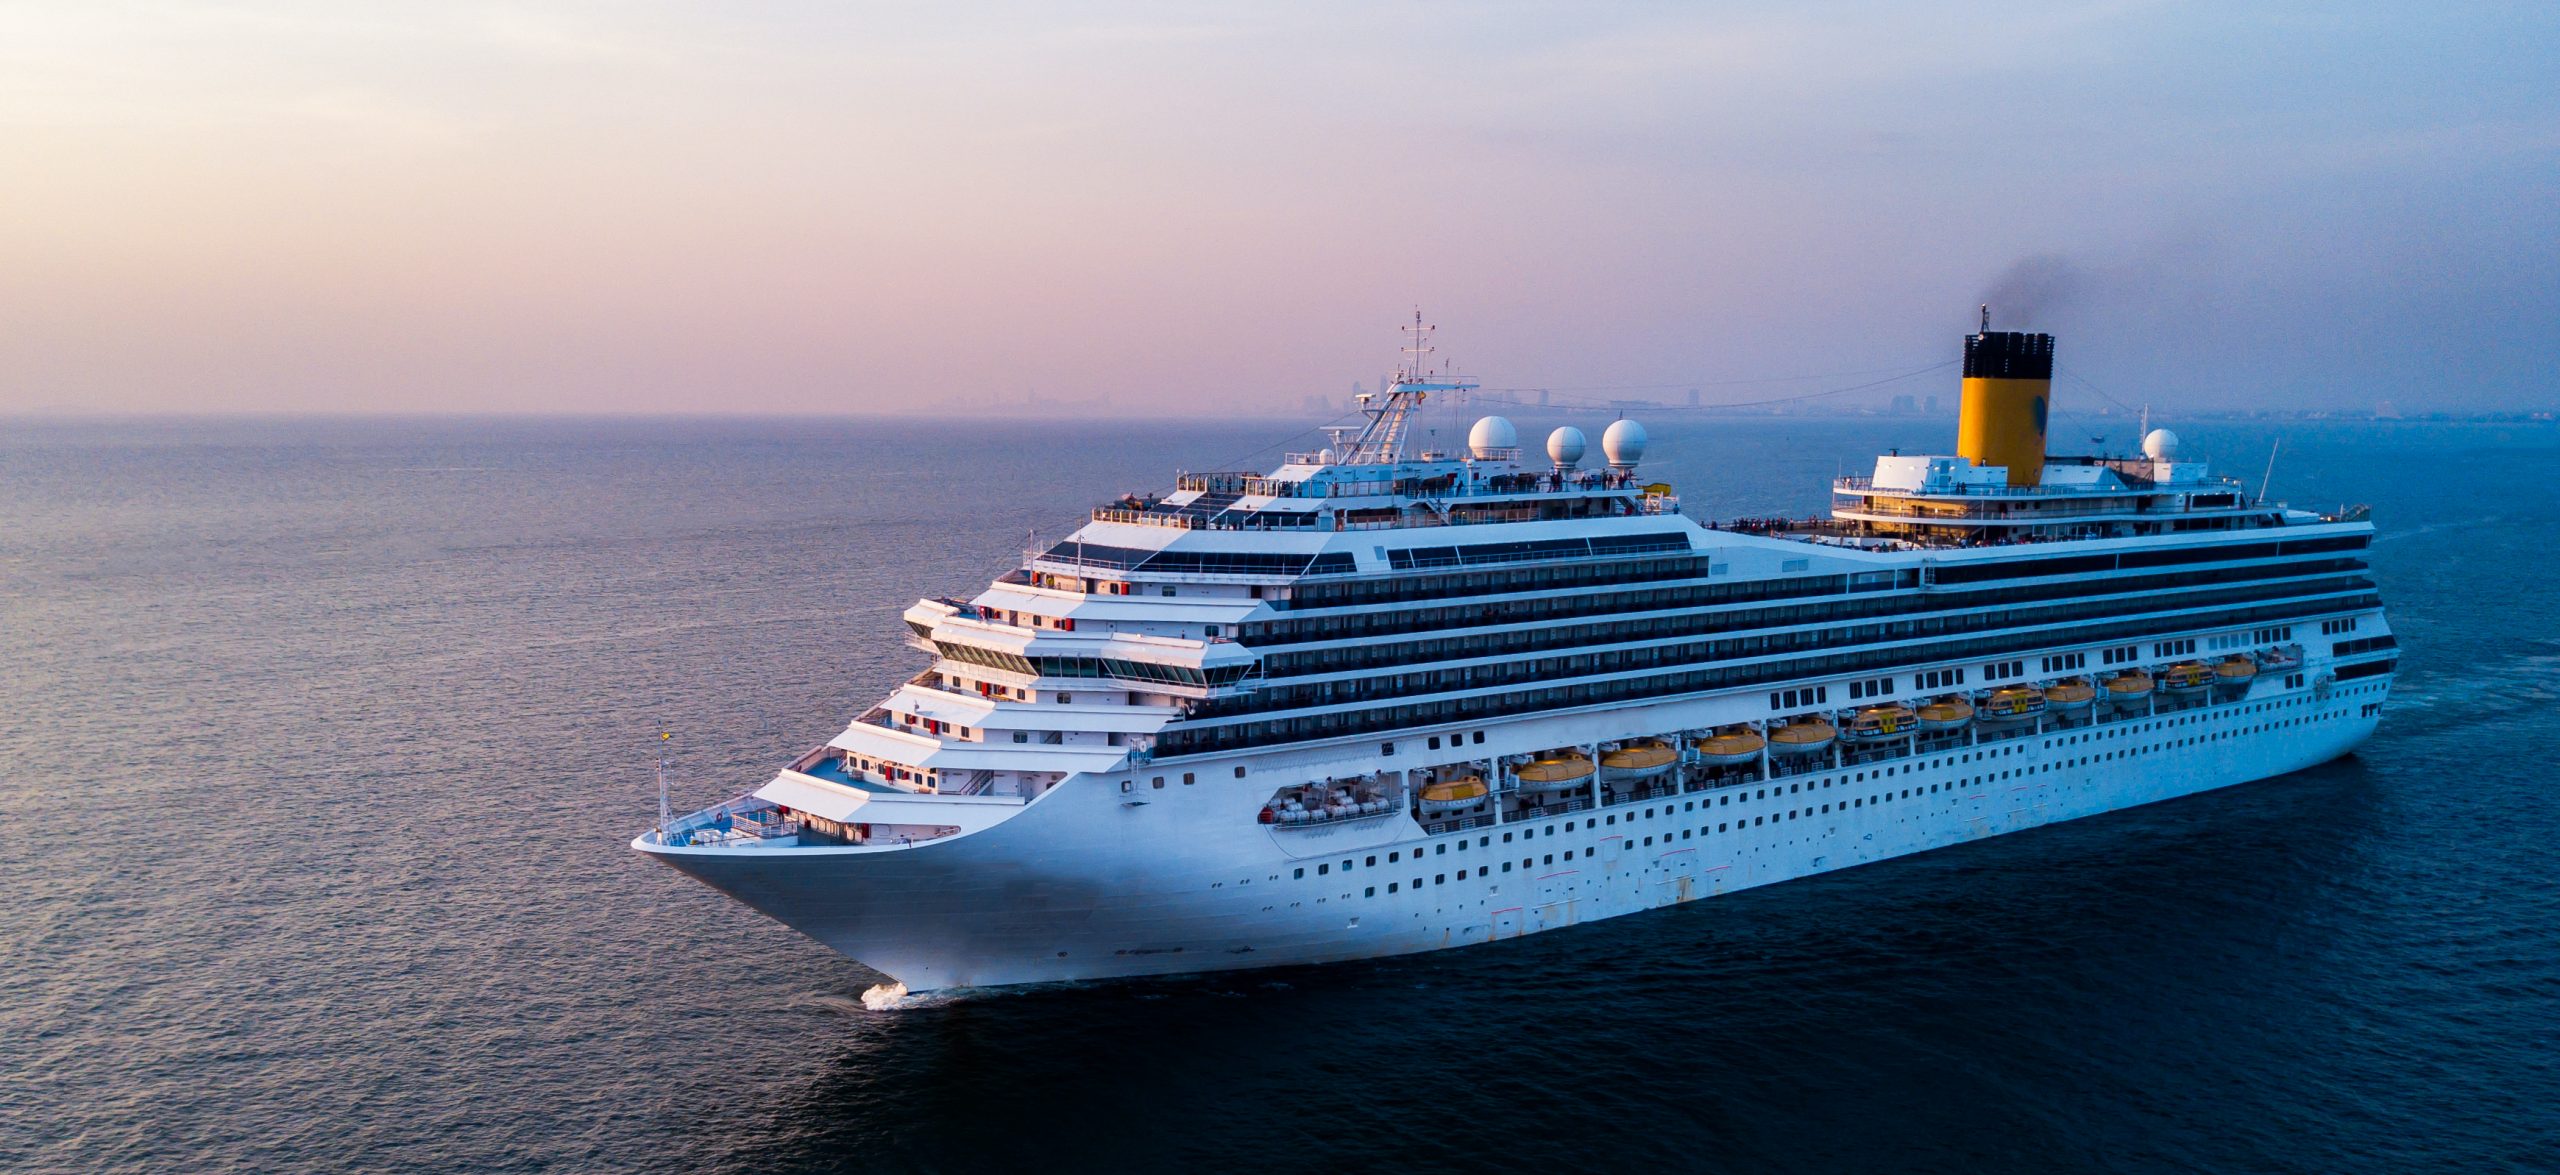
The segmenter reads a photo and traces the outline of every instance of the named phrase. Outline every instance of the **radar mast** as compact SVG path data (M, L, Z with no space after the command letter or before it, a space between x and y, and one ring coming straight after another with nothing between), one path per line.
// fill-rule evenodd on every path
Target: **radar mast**
M1357 397L1367 421L1354 437L1350 427L1328 429L1338 464L1351 465L1395 464L1403 461L1408 415L1426 401L1430 392L1470 390L1478 386L1474 381L1429 371L1427 357L1437 351L1430 340L1437 325L1426 323L1417 307L1412 324L1399 329L1409 337L1402 351L1407 358L1388 387L1381 393L1362 393Z

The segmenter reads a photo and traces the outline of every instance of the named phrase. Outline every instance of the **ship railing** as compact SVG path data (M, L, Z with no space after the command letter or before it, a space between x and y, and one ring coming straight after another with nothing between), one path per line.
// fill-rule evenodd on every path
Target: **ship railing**
M1422 826L1426 833L1435 835L1448 832L1468 830L1493 826L1497 822L1495 816L1488 814L1469 815L1422 821Z
M1179 529L1203 529L1206 519L1197 515L1107 507L1098 507L1091 511L1092 521L1113 522Z
M1588 796L1576 795L1567 799L1541 804L1523 804L1514 810L1512 818L1525 820L1560 815L1587 810L1590 806Z
M1620 792L1613 790L1608 793L1610 797L1607 802L1613 805L1633 803L1675 797L1680 794L1681 788L1676 781L1666 779L1665 781L1645 784Z

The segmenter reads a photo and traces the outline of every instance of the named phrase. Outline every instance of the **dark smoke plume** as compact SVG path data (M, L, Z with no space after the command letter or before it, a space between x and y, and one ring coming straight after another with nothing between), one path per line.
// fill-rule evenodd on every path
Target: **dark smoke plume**
M2038 254L2017 260L1993 282L1980 300L1990 306L1994 329L2033 329L2052 326L2051 319L2080 298L2089 285L2088 273L2069 261L2056 255Z

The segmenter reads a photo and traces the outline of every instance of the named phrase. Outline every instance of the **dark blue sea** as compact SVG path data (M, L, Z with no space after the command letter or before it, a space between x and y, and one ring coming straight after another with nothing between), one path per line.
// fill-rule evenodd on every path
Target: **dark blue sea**
M1175 471L1262 465L1308 439L1275 425L898 420L0 422L0 1168L16 1170L1745 1171L2548 1171L2560 1168L2560 709L2560 434L2548 426L2285 424L2273 493L2301 504L2371 503L2385 534L2373 557L2406 657L2381 731L2357 756L2290 777L1524 940L1377 963L921 1000L873 1012L859 998L879 977L627 850L652 815L654 734L674 730L678 799L698 806L752 785L922 666L899 642L898 612L920 594L970 593L1115 492L1166 486ZM1879 450L1945 448L1951 420L1653 420L1657 471L1704 517L1808 512ZM2168 421L2197 452L2256 483L2278 426Z

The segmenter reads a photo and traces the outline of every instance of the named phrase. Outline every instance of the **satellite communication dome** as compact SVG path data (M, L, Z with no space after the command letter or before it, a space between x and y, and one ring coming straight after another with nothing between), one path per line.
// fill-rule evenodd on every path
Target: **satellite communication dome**
M1586 439L1580 429L1570 426L1563 426L1553 431L1547 441L1547 452L1558 469L1569 469L1577 465L1586 451Z
M1485 416L1476 421L1470 431L1468 441L1470 450L1477 459L1491 459L1499 450L1515 450L1518 446L1518 431L1511 421L1499 416Z
M1631 419L1620 419L1609 426L1604 432L1602 439L1602 450L1610 466L1621 471L1631 469L1639 463L1644 453L1648 439L1646 431L1641 424Z
M2154 429L2145 436L2142 442L2142 449L2146 456L2155 461L2173 461L2178 456L2179 438L2174 432L2167 429Z

